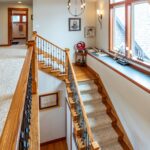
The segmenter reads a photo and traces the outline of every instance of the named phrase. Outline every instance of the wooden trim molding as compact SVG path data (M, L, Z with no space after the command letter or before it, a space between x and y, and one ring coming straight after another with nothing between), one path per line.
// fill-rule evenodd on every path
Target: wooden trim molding
M149 93L150 93L150 88L148 88L139 83L134 80L135 79L130 78L124 74L119 71L115 68L111 66L103 61L99 59L95 56L91 55L93 54L88 53L88 55L92 57L98 61L106 66L120 75L133 83L145 91ZM150 76L150 73L149 74Z
M26 23L26 39L28 42L28 8L8 8L8 45L11 45L12 39L12 14L13 16L12 12L13 10L16 11L26 11L26 16L27 16L26 20L27 19L25 23Z
M8 44L1 44L0 47L10 46Z

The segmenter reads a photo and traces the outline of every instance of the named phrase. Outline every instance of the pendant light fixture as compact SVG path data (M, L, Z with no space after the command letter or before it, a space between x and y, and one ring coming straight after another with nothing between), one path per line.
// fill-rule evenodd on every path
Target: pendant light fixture
M85 6L86 6L85 0L68 0L68 4L67 7L69 12L72 16L77 17L83 14L85 10ZM71 1L74 1L74 13L73 10L72 11L73 8L73 3L72 5L73 2Z

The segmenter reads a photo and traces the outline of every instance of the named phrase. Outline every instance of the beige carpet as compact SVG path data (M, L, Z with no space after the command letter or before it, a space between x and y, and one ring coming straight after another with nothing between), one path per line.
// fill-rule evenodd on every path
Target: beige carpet
M4 126L9 109L11 104L13 95L15 91L16 86L20 75L23 64L25 59L26 53L26 47L22 45L18 46L4 47L0 47L0 137Z
M78 82L78 84L81 95L85 108L90 126L95 140L96 141L98 142L102 150L124 150L118 141L118 135L112 126L112 121L108 114L106 113L107 109L105 105L104 105L102 101L102 97L101 93L99 93L97 85L95 84L93 80L88 80L90 81Z

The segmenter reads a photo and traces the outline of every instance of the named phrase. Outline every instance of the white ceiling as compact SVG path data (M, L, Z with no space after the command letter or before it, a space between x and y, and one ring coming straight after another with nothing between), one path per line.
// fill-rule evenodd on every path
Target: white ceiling
M23 5L24 4L32 4L32 1L34 0L0 0L0 2L11 3L18 3L16 2L21 1Z

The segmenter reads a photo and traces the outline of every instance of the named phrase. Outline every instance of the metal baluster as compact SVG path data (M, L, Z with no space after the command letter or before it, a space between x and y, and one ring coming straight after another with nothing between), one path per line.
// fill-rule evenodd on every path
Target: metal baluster
M65 72L64 67L64 58L65 60L64 55L64 51L63 53L63 74Z
M54 70L54 59L53 61L54 53L54 46L52 44L52 67Z
M40 60L40 54L39 49L40 51L40 41L39 36L37 40L38 40L38 60Z
M43 63L44 61L44 39L42 45L43 43Z
M28 143L29 138L30 126L31 113L32 97L32 71L30 67L30 71L28 80L27 89L24 108L23 115L23 117L21 129L19 144L19 150L28 150L29 146L29 141Z
M52 43L51 45L50 55L51 57L51 67L52 65Z
M46 44L46 65L49 66L48 61L48 44L45 40Z
M57 65L58 71L59 69L59 65L58 52L58 48L56 46L56 55Z
M49 47L49 43L47 43L48 47L48 66L50 66L49 55L49 51L50 51Z

